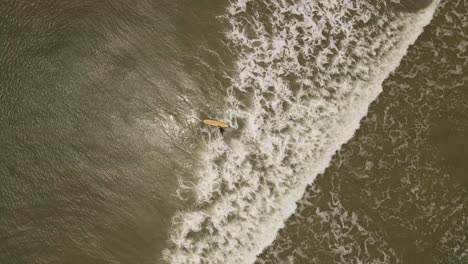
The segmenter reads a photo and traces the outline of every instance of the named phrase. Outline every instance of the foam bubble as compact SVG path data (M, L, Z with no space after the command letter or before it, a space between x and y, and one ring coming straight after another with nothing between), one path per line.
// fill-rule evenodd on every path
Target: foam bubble
M239 51L238 74L228 91L227 118L234 128L239 128L239 136L229 141L220 137L210 138L203 158L206 166L197 173L199 179L194 188L197 198L197 206L186 212L180 212L175 219L169 238L174 246L164 252L165 260L173 263L253 263L259 253L275 239L276 233L296 208L295 202L302 196L306 186L327 167L333 154L344 143L352 137L369 105L381 91L381 83L398 65L408 46L412 44L432 17L436 4L416 14L404 14L385 12L381 5L374 5L364 1L350 1L340 0L321 2L303 0L293 4L287 1L274 0L267 3L260 1L232 1L226 17L232 28L227 34L231 47ZM342 254L346 254L346 248L336 248Z

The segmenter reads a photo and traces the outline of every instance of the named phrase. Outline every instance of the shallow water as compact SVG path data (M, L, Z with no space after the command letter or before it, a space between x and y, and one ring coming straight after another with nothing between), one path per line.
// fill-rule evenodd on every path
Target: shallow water
M466 207L468 196L466 172L468 168L464 160L467 155L468 117L467 113L468 91L465 83L467 67L466 34L463 29L468 21L460 15L466 11L466 4L461 1L446 1L438 8L437 14L403 59L398 68L383 84L383 92L370 108L354 138L347 143L336 155L327 171L317 179L298 203L298 208L276 240L260 257L258 263L378 263L463 263L468 261L467 234L468 215Z

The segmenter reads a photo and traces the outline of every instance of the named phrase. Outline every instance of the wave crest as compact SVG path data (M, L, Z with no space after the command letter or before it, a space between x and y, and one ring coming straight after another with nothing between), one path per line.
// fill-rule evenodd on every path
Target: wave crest
M222 137L211 138L207 145L208 149L203 158L205 168L197 172L199 180L194 188L197 198L197 205L189 211L179 213L174 219L170 237L173 246L164 252L165 260L172 263L253 263L260 252L275 239L276 233L283 225L284 220L292 214L307 185L328 166L332 156L339 147L352 137L369 105L381 91L381 83L398 65L408 46L412 44L432 17L436 3L416 14L387 12L385 3L372 4L367 1L352 1L340 0L321 2L305 0L294 3L285 0L259 1L240 0L231 2L226 19L232 27L227 34L231 48L238 51L237 75L228 91L227 118L238 131L225 141Z

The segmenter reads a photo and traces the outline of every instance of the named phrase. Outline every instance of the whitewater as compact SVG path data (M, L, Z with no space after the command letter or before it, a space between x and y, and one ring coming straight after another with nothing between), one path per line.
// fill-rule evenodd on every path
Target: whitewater
M227 48L238 54L237 71L227 91L226 119L235 130L224 137L216 135L209 136L200 163L206 165L195 172L197 180L193 185L183 184L180 189L190 188L196 196L195 206L174 216L170 234L170 247L162 253L168 263L253 263L265 247L272 243L284 222L296 210L296 201L301 198L307 185L326 169L334 153L353 136L370 104L380 94L382 83L397 66L409 47L430 21L438 4L438 0L422 10L414 13L395 11L385 2L333 0L319 2L311 0L289 1L274 0L266 2L251 0L235 0L230 3L226 15L220 18L230 24L230 30L226 32ZM213 133L206 128L206 134Z

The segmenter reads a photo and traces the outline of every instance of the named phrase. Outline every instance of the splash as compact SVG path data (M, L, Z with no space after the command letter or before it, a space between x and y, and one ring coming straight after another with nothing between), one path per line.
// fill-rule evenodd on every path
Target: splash
M254 263L257 255L274 240L277 232L296 208L295 202L300 199L307 185L329 165L332 156L353 134L366 114L369 104L380 94L382 81L395 69L409 47L432 18L437 2L417 13L402 13L390 10L384 2L350 1L340 0L320 2L305 0L294 2L285 0L259 1L239 0L231 3L225 18L232 27L227 34L230 48L238 52L237 75L228 91L227 119L239 132L226 142L221 137L211 138L207 145L208 150L203 157L205 168L197 172L198 180L194 188L197 196L197 206L174 217L170 237L173 246L164 252L164 259L171 263Z

